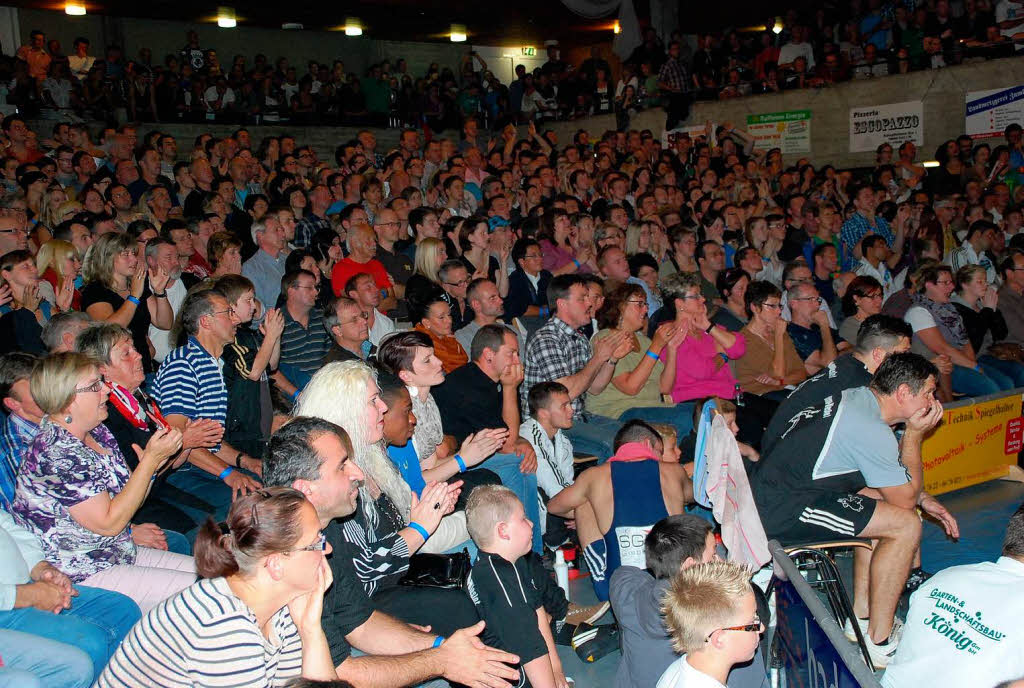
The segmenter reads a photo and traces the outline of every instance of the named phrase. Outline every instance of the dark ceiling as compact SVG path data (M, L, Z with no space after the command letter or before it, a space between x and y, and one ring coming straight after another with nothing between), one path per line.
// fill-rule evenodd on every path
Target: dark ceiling
M238 0L83 0L90 14L97 14L183 21L213 21L217 5L229 5L235 8L241 26L281 27L284 22L298 22L308 30L336 29L344 24L347 17L358 17L366 29L366 37L396 40L447 40L451 22L466 25L470 35L469 42L484 45L531 44L541 48L544 40L552 37L578 44L589 44L612 39L610 28L614 16L596 20L588 20L574 15L558 0L382 0L369 3L335 3L323 1L295 0L288 2L244 2ZM13 5L38 9L63 10L63 0L16 0ZM637 10L646 15L646 0L639 0Z

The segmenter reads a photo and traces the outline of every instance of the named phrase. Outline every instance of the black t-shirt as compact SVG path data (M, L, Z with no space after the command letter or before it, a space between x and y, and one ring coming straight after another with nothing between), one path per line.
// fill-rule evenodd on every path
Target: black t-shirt
M333 584L324 594L322 617L322 625L335 665L340 665L351 653L351 647L345 637L368 620L373 612L372 605L355 573L352 562L352 557L345 554L350 546L345 542L340 524L332 520L324 530L327 541L332 545L333 553L327 560L333 574Z
M377 260L381 262L388 274L400 285L406 285L414 270L413 261L405 254L396 249L395 252L389 252L378 244L375 256Z
M143 370L148 374L155 372L156 366L151 355L148 338L148 332L151 322L147 300L152 294L147 282L131 320L126 328L131 332L133 344L142 357ZM126 301L121 296L101 283L95 281L85 285L81 291L82 299L82 310L87 312L88 308L92 305L100 303L108 303L116 313Z
M460 444L467 435L485 429L506 427L501 414L502 404L502 396L499 383L493 381L472 361L448 374L442 384L432 388L431 392L440 412L444 433L453 435ZM466 404L467 400L472 400L472 404Z
M762 454L767 455L787 426L791 418L804 408L820 403L826 397L850 388L869 385L872 377L862 362L852 355L841 355L816 374L806 379L781 402L764 432L762 439Z
M520 657L519 670L521 674L519 686L526 688L531 685L521 666L546 654L547 648L539 627L536 611L544 606L539 584L535 581L532 568L528 564L525 557L520 557L514 564L493 553L480 551L479 556L471 571L467 585L467 591L480 616L486 623L481 639L488 646L516 654Z

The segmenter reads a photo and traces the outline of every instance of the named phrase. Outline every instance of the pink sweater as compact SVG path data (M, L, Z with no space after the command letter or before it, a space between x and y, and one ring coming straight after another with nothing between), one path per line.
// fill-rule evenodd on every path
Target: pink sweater
M673 401L679 402L713 396L732 398L735 392L736 381L728 365L716 352L716 343L710 334L702 332L697 338L691 334L681 343L677 351L677 369L675 382L671 394ZM745 352L746 342L743 334L735 333L736 339L732 347L725 352L731 360L742 357Z

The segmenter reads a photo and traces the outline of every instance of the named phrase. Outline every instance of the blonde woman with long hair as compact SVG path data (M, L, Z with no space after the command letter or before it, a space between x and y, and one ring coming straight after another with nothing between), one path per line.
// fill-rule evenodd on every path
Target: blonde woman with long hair
M411 304L422 304L432 295L443 290L440 281L439 268L448 258L447 251L444 243L440 238L426 237L416 247L414 266L414 273L406 283L406 300Z
M70 291L72 295L69 310L81 310L81 294L75 283L80 275L82 264L75 248L70 242L55 239L44 243L39 249L35 259L38 274L40 278L39 287L40 296L55 306L57 301L56 294L61 291Z

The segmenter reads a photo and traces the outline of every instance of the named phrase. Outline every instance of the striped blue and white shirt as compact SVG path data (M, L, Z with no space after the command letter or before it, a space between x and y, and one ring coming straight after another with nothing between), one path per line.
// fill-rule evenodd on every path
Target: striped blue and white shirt
M168 688L199 686L214 688L280 688L302 674L302 643L286 605L271 618L269 637L264 636L253 613L244 602L234 595L225 578L202 579L155 607L136 624L122 642L95 684L99 688L136 688L140 686Z
M222 372L223 362L221 358L216 358L206 351L195 337L189 337L187 344L171 351L164 360L158 371L154 385L154 395L164 415L177 414L192 419L206 418L225 424L227 411L227 391ZM210 449L214 452L219 451L219 445Z

